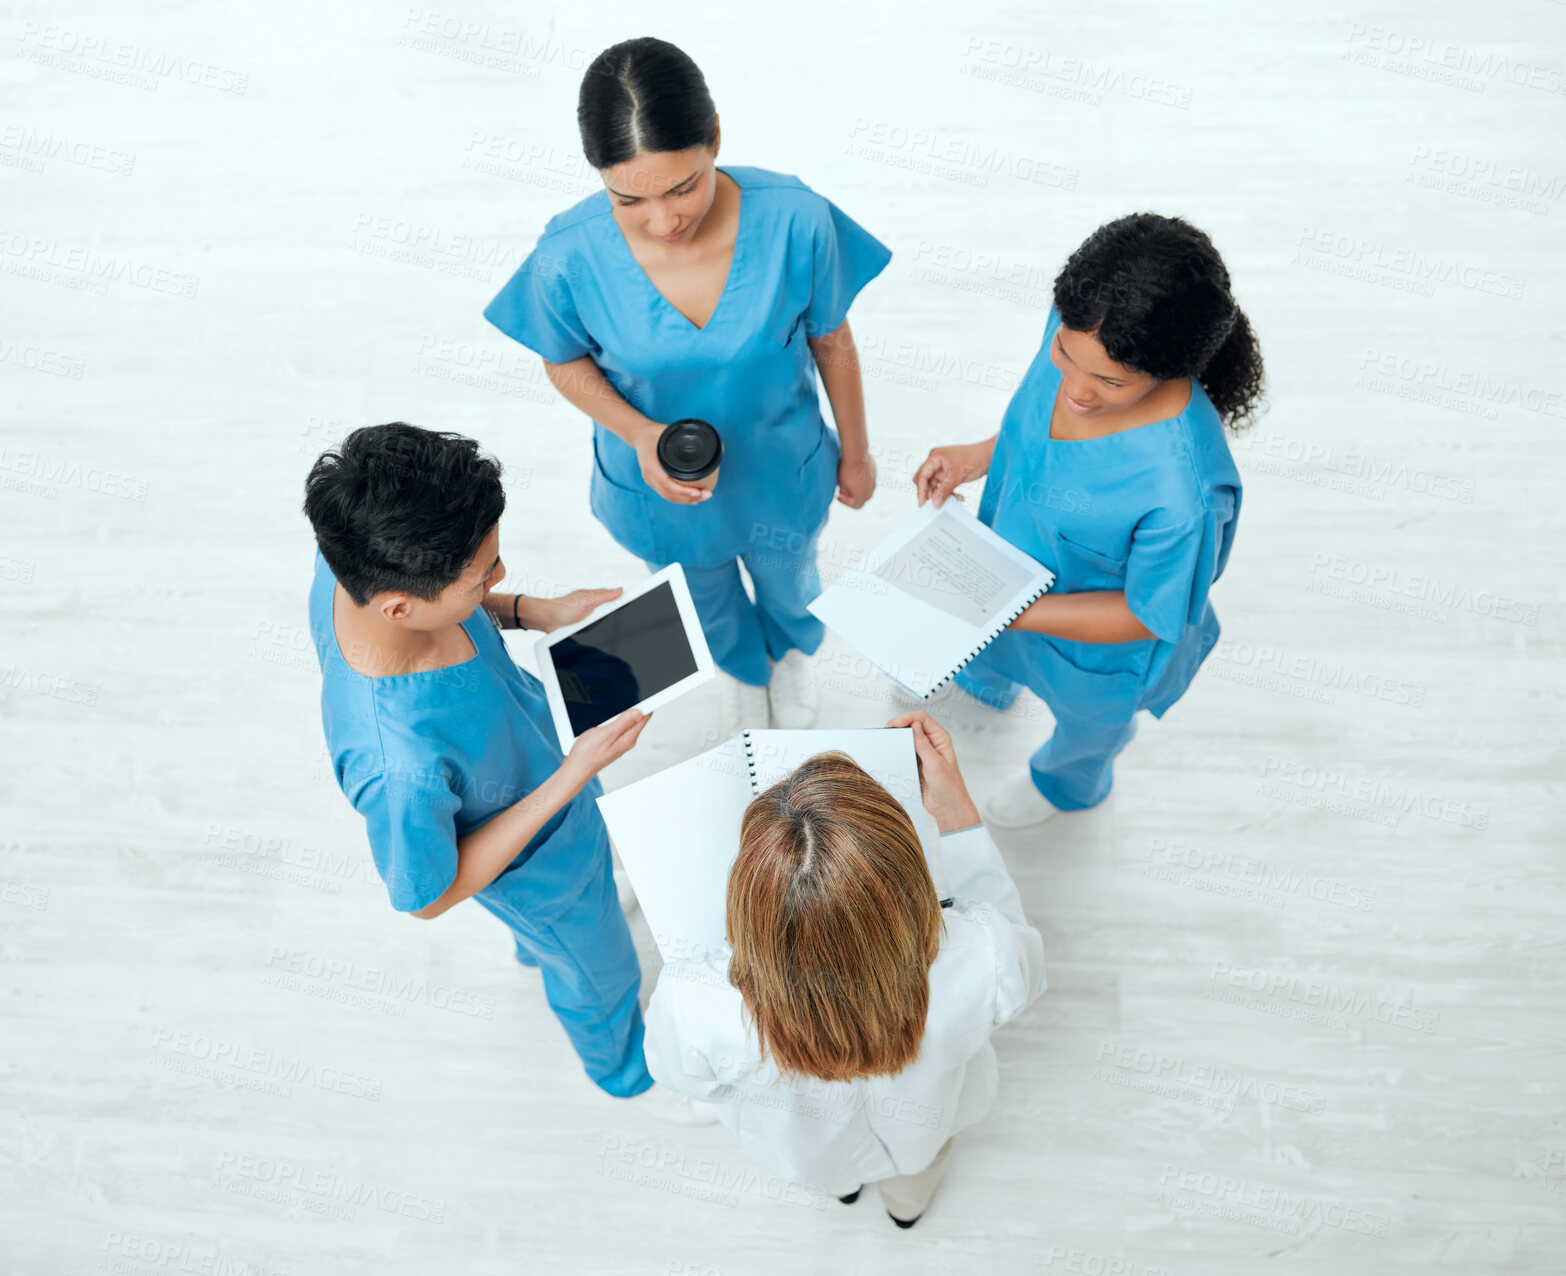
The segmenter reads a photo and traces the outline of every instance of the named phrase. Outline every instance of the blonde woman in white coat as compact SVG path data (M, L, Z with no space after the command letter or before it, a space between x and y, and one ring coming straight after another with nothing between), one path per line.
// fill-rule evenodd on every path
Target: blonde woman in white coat
M938 901L913 823L891 794L843 754L819 754L756 798L746 812L726 898L729 953L665 966L648 1010L645 1047L649 1068L659 1083L715 1104L720 1118L767 1169L853 1202L865 1183L876 1182L889 1215L903 1228L918 1221L940 1180L952 1137L985 1116L997 1091L997 1065L990 1037L1046 989L1041 938L1024 917L1017 891L962 779L949 735L924 712L895 717L888 726L913 728L925 805L938 824L949 902Z

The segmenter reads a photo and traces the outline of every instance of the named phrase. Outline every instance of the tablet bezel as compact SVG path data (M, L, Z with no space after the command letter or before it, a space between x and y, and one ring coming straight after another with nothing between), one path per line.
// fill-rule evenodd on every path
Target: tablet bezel
M638 702L636 708L649 713L715 676L716 669L680 563L674 563L655 573L614 600L599 607L582 620L544 634L535 641L534 651L540 677L562 748L568 753L576 739L550 653L551 647L664 584L670 585L686 637L696 661L696 671L664 689Z

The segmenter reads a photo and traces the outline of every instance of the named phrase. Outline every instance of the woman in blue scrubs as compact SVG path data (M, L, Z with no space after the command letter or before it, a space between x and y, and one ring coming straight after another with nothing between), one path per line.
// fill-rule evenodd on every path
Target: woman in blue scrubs
M580 91L578 117L586 157L606 187L550 221L533 252L484 312L489 322L542 357L552 383L595 422L591 509L617 541L653 568L682 563L715 661L726 674L729 725L764 726L778 726L809 727L816 713L808 660L825 634L806 606L819 592L815 544L834 498L857 509L874 493L875 467L868 451L860 370L846 314L857 293L889 262L891 252L852 220L796 178L750 167L717 167L720 125L701 72L687 55L667 42L645 37L612 46L589 65ZM717 484L709 491L671 478L657 459L663 427L687 417L708 421L722 438ZM821 418L817 371L833 408L836 433ZM754 603L747 595L738 569L742 561L752 581Z
M1054 733L985 808L989 822L1007 828L1028 827L1060 811L1092 807L1108 796L1114 759L1133 737L1139 708L1161 717L1183 694L1220 633L1208 594L1230 556L1242 488L1224 430L1243 426L1260 403L1263 365L1250 325L1232 297L1228 272L1207 235L1180 219L1140 213L1101 226L1071 257L1058 277L1043 344L1006 412L999 434L980 443L934 448L915 477L919 500L940 503L960 485L988 474L978 517L1055 572L1056 583L956 677L960 687L995 708L1006 709L1024 685L1046 701L1056 720Z

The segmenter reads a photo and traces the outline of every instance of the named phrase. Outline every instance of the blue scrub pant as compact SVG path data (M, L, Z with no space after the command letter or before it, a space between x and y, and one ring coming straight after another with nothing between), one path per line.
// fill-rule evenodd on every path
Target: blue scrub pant
M1137 733L1134 713L1123 721L1079 715L1053 703L1049 706L1056 719L1055 731L1030 758L1030 774L1037 789L1057 810L1083 810L1098 805L1108 796L1113 783L1113 761ZM1010 707L1022 685L984 667L978 660L958 672L954 681L966 692L988 706L1003 711Z
M581 1060L589 1077L601 1088L615 1097L631 1097L654 1084L643 1057L643 1020L638 1001L641 974L638 958L617 896L608 841L604 836L592 852L595 868L586 877L577 896L547 920L532 916L502 890L481 892L473 898L512 929L518 961L541 970L547 1000Z
M772 660L778 660L795 648L812 655L824 640L824 626L806 607L821 593L815 536L793 535L760 540L737 559L715 568L682 567L715 665L741 682L764 687L770 682ZM755 590L754 603L747 594L738 568L742 560ZM654 572L667 565L644 560Z

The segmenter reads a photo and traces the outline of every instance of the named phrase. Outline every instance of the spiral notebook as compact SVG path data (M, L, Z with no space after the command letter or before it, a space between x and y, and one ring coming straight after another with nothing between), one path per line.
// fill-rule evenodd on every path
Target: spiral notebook
M697 756L596 799L664 961L704 961L727 954L725 920L728 874L737 851L741 819L752 798L812 756L835 749L846 753L889 790L908 813L916 828L939 898L947 897L940 865L939 832L922 803L911 729L876 728L832 730L749 730Z
M927 699L975 656L1054 583L1053 573L991 530L952 499L939 508L927 503L867 556L863 564L846 572L809 606L810 611L864 654L873 664L914 695Z

